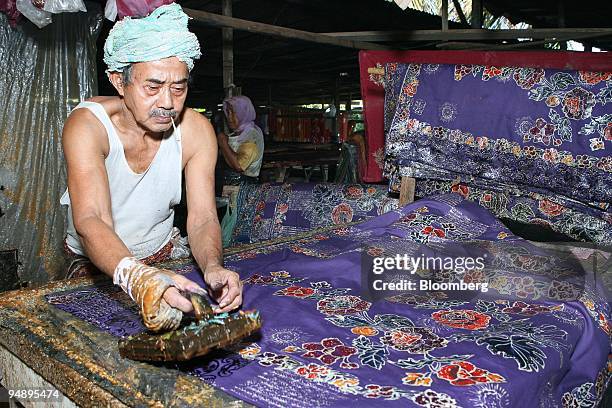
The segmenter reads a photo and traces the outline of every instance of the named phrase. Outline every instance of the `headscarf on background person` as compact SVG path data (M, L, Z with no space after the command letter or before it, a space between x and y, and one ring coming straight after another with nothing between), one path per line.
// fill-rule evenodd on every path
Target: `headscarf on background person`
M116 23L110 32L104 46L104 62L108 65L107 74L114 71L121 72L132 63L154 61L170 57L176 57L187 65L190 72L194 65L194 59L198 59L201 55L200 47L197 37L188 30L188 22L189 18L178 4L173 3L162 6L153 11L148 17L136 18L127 17Z
M235 143L239 144L245 140L250 130L255 129L263 135L262 130L254 123L256 116L255 109L250 99L246 96L233 96L235 97L226 98L223 102L223 110L227 119L229 119L229 108L230 105L238 123L238 128L233 130L233 134L229 135L233 139Z

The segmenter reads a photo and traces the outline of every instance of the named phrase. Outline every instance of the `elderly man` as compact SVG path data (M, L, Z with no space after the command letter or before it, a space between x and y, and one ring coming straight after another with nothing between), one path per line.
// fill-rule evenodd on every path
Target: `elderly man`
M146 265L152 261L167 258L178 242L173 231L174 206L180 202L182 169L185 173L188 211L187 229L191 251L202 271L210 293L219 304L218 312L230 311L241 304L241 283L236 273L223 268L219 226L214 197L214 171L217 153L216 135L207 119L190 109L184 109L189 73L200 54L198 39L187 28L188 17L177 4L171 4L157 9L147 17L139 19L126 18L115 25L106 41L104 55L109 79L118 92L119 97L96 97L77 106L66 122L63 133L63 145L68 174L68 188L61 202L68 206L69 223L66 241L67 250L81 260L89 260L98 269L109 276L139 304L145 325L152 330L169 330L178 327L183 313L191 311L192 305L184 295L188 292L204 292L197 284L176 273Z

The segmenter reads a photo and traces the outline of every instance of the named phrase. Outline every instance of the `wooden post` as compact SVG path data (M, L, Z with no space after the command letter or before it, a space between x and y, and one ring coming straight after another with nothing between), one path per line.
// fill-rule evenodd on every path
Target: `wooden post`
M332 143L336 143L339 141L338 132L338 120L340 116L340 97L339 93L340 83L340 77L338 76L335 80L334 86L333 97L333 103L335 110L335 115L332 119Z
M564 0L560 0L558 3L558 27L560 28L564 28L566 24L565 11L565 2ZM561 49L563 50L567 50L567 41L561 40L560 39L559 44Z
M447 31L448 29L448 0L442 0L441 7L441 23L442 23L441 27L442 31Z
M483 12L482 4L482 0L472 0L471 26L478 29L482 28Z
M412 178L413 177L402 176L401 180L400 191L399 205L402 206L414 202L416 183L416 179Z
M222 28L222 56L223 60L222 64L223 72L223 86L225 94L225 97L229 97L233 96L234 75L233 52L233 28ZM225 16L232 17L232 0L222 0L222 14Z

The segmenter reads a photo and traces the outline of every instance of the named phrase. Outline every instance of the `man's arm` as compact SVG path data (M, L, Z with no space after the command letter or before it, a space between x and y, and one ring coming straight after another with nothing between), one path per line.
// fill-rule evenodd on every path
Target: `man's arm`
M73 112L66 122L63 131L62 142L67 168L68 188L70 196L73 220L76 230L80 237L86 254L101 271L112 277L115 269L120 260L131 255L128 249L114 231L111 209L111 204L108 180L104 162L105 158L105 150L108 151L105 129L92 113L85 109L78 109Z
M78 109L73 112L65 123L62 138L64 154L67 165L68 187L74 224L88 258L106 275L113 277L118 264L124 258L133 256L115 231L113 223L109 185L104 160L109 148L105 129L92 113L85 109ZM181 295L177 289L194 291L201 290L196 284L181 276L177 275L172 277L175 287L171 287L163 292L163 298L171 306L186 312L192 311L191 302Z
M236 308L242 303L240 279L236 273L223 268L221 236L221 230L217 215L214 188L214 174L217 155L217 145L214 131L209 121L201 115L188 109L185 113L184 137L188 158L185 167L185 176L188 208L187 229L191 250L199 266L204 272L204 277L220 307L220 312L228 311Z

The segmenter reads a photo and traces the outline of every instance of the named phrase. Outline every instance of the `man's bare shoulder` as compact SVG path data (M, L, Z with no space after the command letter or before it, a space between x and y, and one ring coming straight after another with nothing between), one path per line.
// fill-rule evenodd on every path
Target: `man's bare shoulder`
M212 132L214 135L214 131L210 122L205 116L197 112L190 108L185 108L182 114L181 125L190 132L194 132L198 133L205 132Z
M209 120L203 115L189 108L185 108L182 113L180 125L184 143L183 148L187 161L196 154L202 152L207 156L216 155L217 151L216 142L216 136L213 128Z
M95 96L85 100L89 102L94 102L102 105L109 116L119 113L122 107L122 102L120 96Z
M203 115L190 108L185 108L182 114L181 121L181 130L186 140L191 144L197 145L204 144L209 144L211 140L215 140L216 136L213 128L209 120Z
M67 145L78 146L88 146L92 148L100 149L105 155L108 153L109 147L106 130L103 125L98 119L93 112L85 108L80 108L72 111L64 124L62 135L62 142L65 151Z

